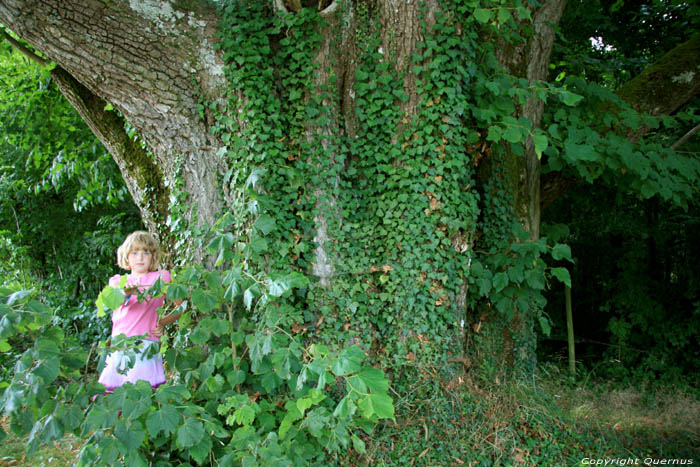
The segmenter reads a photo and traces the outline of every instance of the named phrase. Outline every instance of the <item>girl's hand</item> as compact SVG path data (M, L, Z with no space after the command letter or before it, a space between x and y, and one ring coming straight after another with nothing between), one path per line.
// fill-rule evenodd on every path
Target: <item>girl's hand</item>
M124 292L126 296L137 295L141 292L138 286L134 286L128 285L124 288Z
M159 338L163 336L164 334L164 327L160 325L157 326L151 330L151 334L155 337Z

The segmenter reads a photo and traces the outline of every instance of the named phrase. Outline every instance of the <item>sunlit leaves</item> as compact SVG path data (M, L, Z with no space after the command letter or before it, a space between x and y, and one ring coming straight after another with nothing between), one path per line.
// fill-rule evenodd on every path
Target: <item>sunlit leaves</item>
M124 303L125 297L121 289L116 287L106 286L98 296L96 303L98 310L98 315L102 316L105 314L105 310L115 310L121 306Z

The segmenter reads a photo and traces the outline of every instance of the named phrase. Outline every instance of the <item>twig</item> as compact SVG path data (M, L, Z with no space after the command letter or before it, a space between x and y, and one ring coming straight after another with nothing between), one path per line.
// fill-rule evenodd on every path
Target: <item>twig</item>
M698 124L671 146L671 149L675 150L690 139L693 135L699 131L700 131L700 124Z
M2 30L2 34L5 40L6 40L20 52L28 58L37 63L44 66L47 62L47 60L39 56L34 52L25 46L15 39L4 30Z

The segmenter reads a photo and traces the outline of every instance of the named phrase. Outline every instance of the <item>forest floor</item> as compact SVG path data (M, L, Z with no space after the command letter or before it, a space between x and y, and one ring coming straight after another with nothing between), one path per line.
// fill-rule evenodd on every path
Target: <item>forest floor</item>
M610 383L573 383L564 375L541 375L535 385L505 385L487 390L472 384L441 384L442 391L417 391L418 397L395 400L399 413L415 413L417 417L403 416L366 438L368 452L361 457L351 453L340 461L341 465L461 466L466 465L538 466L583 465L698 465L700 461L700 397L696 391L674 387L658 388L623 386ZM46 446L29 456L25 455L26 438L19 438L11 433L8 419L0 417L0 426L8 435L0 444L0 466L68 466L76 461L81 448L81 440L70 436L51 446Z
M52 445L42 446L38 451L27 456L25 452L25 447L27 443L27 437L19 438L11 432L9 419L5 417L0 417L0 428L7 433L7 437L0 441L0 467L19 466L43 467L48 466L62 467L71 465L76 462L80 451L82 442L78 439L72 436L67 436L59 442Z

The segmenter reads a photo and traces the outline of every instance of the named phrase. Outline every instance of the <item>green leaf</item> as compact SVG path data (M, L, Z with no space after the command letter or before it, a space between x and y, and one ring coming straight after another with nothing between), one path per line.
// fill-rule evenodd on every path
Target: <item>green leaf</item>
M130 451L134 451L138 450L144 440L146 435L140 422L136 421L130 424L123 420L119 420L114 429L114 434Z
M556 260L565 259L571 262L573 262L571 255L571 251L569 245L557 243L552 249L552 258Z
M275 220L270 216L266 214L262 214L264 215L259 216L253 225L254 229L255 228L264 235L269 234L275 227Z
M343 376L360 370L362 362L365 358L365 354L363 350L356 345L343 349L335 361L331 364L331 371L337 376Z
M362 416L366 418L369 418L376 414L380 418L394 418L394 410L393 401L391 397L385 394L370 394L358 400L358 407Z
M357 407L354 401L349 394L343 397L334 410L333 415L339 418L347 418L352 416L356 411Z
M523 140L523 136L522 132L520 128L515 126L508 126L503 134L503 139L511 143L517 143Z
M182 403L183 401L191 398L191 395L186 386L182 385L162 385L156 390L156 394L155 396L157 401L162 404L165 404L172 400L178 403Z
M546 316L540 315L538 318L543 334L544 334L549 337L551 330L551 326L549 321Z
M218 301L214 295L207 291L200 289L194 289L192 293L192 301L194 305L202 311L206 313L211 311L218 306Z
M586 144L578 144L567 141L564 146L564 152L565 158L571 161L596 161L600 159L600 155L593 146Z
M361 440L357 435L353 434L351 438L352 439L353 447L354 450L363 455L366 451L366 447L364 441Z
M44 384L49 385L58 377L60 368L60 362L58 357L52 357L45 360L40 360L36 368L31 372L41 377Z
M235 410L233 415L235 422L241 425L251 425L255 418L256 414L256 410L252 405L248 404Z
M573 93L569 91L563 90L560 94L560 98L563 103L568 106L574 106L578 104L583 98L583 96Z
M384 372L378 369L370 367L364 367L358 374L359 377L369 389L372 393L387 393L390 384L384 374Z
M115 310L124 303L125 297L119 288L107 286L99 293L96 303L98 310L98 316L104 316L104 309Z
M557 268L552 268L550 272L554 276L560 281L571 288L571 281L570 274L567 268L561 267L555 267Z
M168 286L166 297L167 299L172 301L187 298L188 292L188 287L181 284L172 284Z
M481 23L486 23L490 22L493 18L493 14L492 10L488 9L478 8L474 11L474 18Z
M505 8L498 8L498 19L499 23L503 24L511 20L512 17L510 12L509 9Z
M25 298L31 294L32 290L22 290L12 293L7 297L6 302L7 306L12 306L20 302Z
M146 427L151 438L156 438L161 431L165 437L175 432L180 422L181 416L175 408L168 404L164 404L160 409L150 413L146 420Z
M545 134L538 133L532 134L532 140L533 138L535 152L538 158L541 159L543 151L545 151L548 146L548 139Z
M254 285L245 290L243 297L243 302L246 308L250 310L256 297L259 296L258 286Z
M225 249L230 248L233 244L235 240L233 234L229 232L224 234L217 235L207 246L208 249L213 252L218 252Z
M493 285L495 292L499 292L507 286L509 281L507 273L503 272L499 272L494 275L493 281Z
M503 129L500 127L495 125L491 125L488 129L487 141L497 142L501 140L503 133Z
M186 417L183 424L178 429L176 443L179 449L187 449L199 443L202 439L205 433L203 424L199 421L190 417Z

